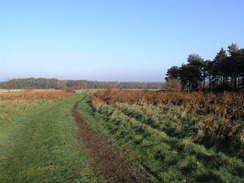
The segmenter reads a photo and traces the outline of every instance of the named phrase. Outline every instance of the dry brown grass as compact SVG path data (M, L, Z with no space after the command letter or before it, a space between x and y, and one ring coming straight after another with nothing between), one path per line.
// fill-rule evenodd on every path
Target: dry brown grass
M24 92L24 90L22 89L0 89L0 94L7 93L15 93Z
M38 99L49 100L56 100L65 98L73 96L76 93L74 92L59 91L53 90L41 90L33 90L28 91L24 91L17 93L8 93L0 94L0 101L9 100L34 100Z

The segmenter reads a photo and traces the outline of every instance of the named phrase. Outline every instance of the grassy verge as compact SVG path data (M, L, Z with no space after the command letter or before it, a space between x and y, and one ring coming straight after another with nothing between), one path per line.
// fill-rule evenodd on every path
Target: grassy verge
M179 140L184 138L189 139L193 142L199 144L204 145L207 149L211 149L217 152L219 151L224 153L229 156L237 157L243 160L244 156L243 145L243 140L244 134L240 133L234 136L226 138L224 134L230 133L230 131L226 133L227 130L220 127L223 123L228 124L228 120L215 115L201 115L194 112L188 112L188 110L183 108L183 107L171 105L152 105L148 104L140 105L133 104L135 105L116 103L118 104L111 105L112 108L120 110L125 115L151 127L159 131L165 132L168 136L177 138ZM97 108L101 108L103 106L96 105ZM244 121L240 121L241 125Z
M76 136L77 127L71 115L71 110L75 102L79 100L79 94L70 98L53 102L48 102L48 105L44 102L30 104L26 100L25 110L18 112L20 108L16 104L16 114L12 115L8 114L8 117L3 118L0 122L1 126L0 146L0 176L1 182L97 182L90 171L88 160L80 149L81 145ZM5 110L1 115L8 110Z
M179 117L174 116L176 109L151 108L152 111L141 109L137 106L125 106L98 104L93 107L90 104L82 102L80 105L80 109L87 117L88 121L93 128L98 130L102 134L112 141L116 147L123 151L130 152L129 154L135 158L155 179L161 182L243 182L244 165L242 160L218 151L218 149L214 148L209 149L200 144L197 144L187 135L188 127L183 124L181 128L178 124L182 124L182 119L199 121L198 120L181 112L182 118L178 121ZM173 110L169 116L165 115L165 120L162 115L159 123L158 121L156 112L161 111ZM199 134L195 134L197 139Z
M155 183L159 182L156 177L146 170L140 162L140 161L135 160L136 156L130 149L124 148L120 148L121 143L122 141L118 142L116 138L111 134L112 132L110 128L110 126L104 118L100 116L100 114L96 111L94 111L94 109L89 103L88 98L88 94L84 92L82 94L82 99L79 105L78 109L83 116L84 116L86 120L84 121L89 124L88 125L96 131L98 132L97 135L100 135L101 138L111 142L112 150L116 149L116 151L121 151L124 156L122 157L126 157L130 162L131 163L129 168L130 168L132 172L137 172L138 175L139 173L141 177L147 177L147 181L148 180Z

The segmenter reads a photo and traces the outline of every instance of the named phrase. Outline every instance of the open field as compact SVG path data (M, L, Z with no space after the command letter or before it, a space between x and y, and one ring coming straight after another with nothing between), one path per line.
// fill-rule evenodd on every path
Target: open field
M58 90L50 89L0 89L0 94L7 93L5 94L12 93L19 93L34 92L32 91L37 92L43 92L52 91L56 91Z
M102 90L89 93L83 92L76 93L60 91L37 91L0 94L0 176L1 182L129 182L233 182L243 182L244 175L243 128L243 96L232 93L226 93L222 96L206 95L194 93L188 95L179 93L174 95L169 93L152 91L140 91ZM221 110L225 106L226 114L216 112L217 105Z
M13 93L22 92L25 90L19 89L14 89L10 90L6 89L0 89L0 94L5 93Z
M89 170L88 160L85 156L84 151L80 149L81 143L75 136L77 128L70 113L74 103L79 99L78 95L74 97L56 101L52 100L39 99L31 100L10 100L0 101L1 114L0 127L1 132L0 139L0 176L1 182L67 182L71 181L76 182L94 182L94 181Z
M38 99L49 100L54 100L61 99L65 98L70 97L76 93L74 92L68 92L64 91L50 90L36 90L32 91L28 91L20 92L14 93L16 92L4 94L0 94L0 100L4 101L5 100L34 100Z

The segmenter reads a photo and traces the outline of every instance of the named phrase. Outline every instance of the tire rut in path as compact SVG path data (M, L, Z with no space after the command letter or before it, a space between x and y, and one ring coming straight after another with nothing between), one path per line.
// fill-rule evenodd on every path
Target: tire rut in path
M140 176L135 175L130 172L129 167L129 162L123 158L121 152L112 151L111 152L109 143L105 141L98 137L97 138L96 132L92 129L84 122L85 120L83 116L77 111L79 101L74 106L72 110L72 114L79 128L79 134L82 139L86 149L87 149L89 154L93 159L94 160L90 163L94 171L99 173L101 174L108 179L116 183L141 183L148 182Z

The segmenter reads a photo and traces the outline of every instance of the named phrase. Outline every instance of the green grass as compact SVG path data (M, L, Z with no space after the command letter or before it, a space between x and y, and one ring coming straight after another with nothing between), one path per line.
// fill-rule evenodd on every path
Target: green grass
M119 104L114 105L98 104L93 107L88 102L87 96L84 95L84 98L80 104L80 109L83 114L86 115L87 121L94 129L98 130L101 134L114 143L114 147L127 152L131 152L127 155L136 161L140 166L144 167L146 171L150 172L151 176L160 182L238 182L243 182L244 174L244 164L242 160L218 151L218 149L212 147L208 148L201 144L196 144L192 138L197 137L197 133L192 136L186 135L189 133L188 126L199 120L199 116L192 116L184 112L182 108L175 108L171 106L143 106ZM184 128L182 124L187 123Z
M12 110L15 114L10 114L0 121L1 126L0 127L1 132L0 139L0 181L6 183L12 182L16 183L31 182L96 182L96 179L91 171L88 163L88 159L85 155L85 150L81 150L81 145L80 140L77 139L77 128L73 118L71 115L71 110L75 102L79 100L80 96L77 95L70 98L58 101L50 102L46 103L42 101L31 103L28 101L24 104L25 110L20 110L18 104L13 104L16 110ZM2 107L1 112L1 116L7 112L11 105L9 102L8 106Z
M208 127L209 123L206 121L212 121L217 127L219 123L224 121L228 123L227 119L223 119L218 116L210 115L202 115L188 111L182 107L170 105L171 106L163 105L151 105L147 104L141 105L134 105L124 104L119 103L110 106L113 108L118 109L127 116L131 118L134 118L142 123L147 125L159 131L165 132L168 136L178 138L176 139L189 138L194 142L205 146L206 148L211 149L209 148L215 149L233 157L240 156L238 157L243 158L241 153L242 149L241 144L241 134L227 141L223 135L218 135L209 137L205 135L205 132ZM97 106L99 109L99 104Z
M67 99L52 102L39 100L33 101L8 101L0 103L0 182L6 183L15 182L106 182L103 178L96 175L91 171L85 149L81 149L82 145L81 139L77 138L77 127L71 114L71 110L75 102L82 100L79 104L79 110L85 117L87 123L103 137L112 142L113 148L124 152L127 158L133 161L133 168L138 169L145 172L152 182L221 182L226 183L231 182L243 182L244 176L244 164L242 159L238 159L233 153L222 152L219 147L222 143L217 143L216 139L204 139L198 131L194 131L195 126L205 117L195 114L189 114L182 107L145 105L137 105L117 104L113 105L99 104L92 106L88 100L88 94L82 93ZM222 119L213 115L217 124ZM201 142L197 143L200 137Z

